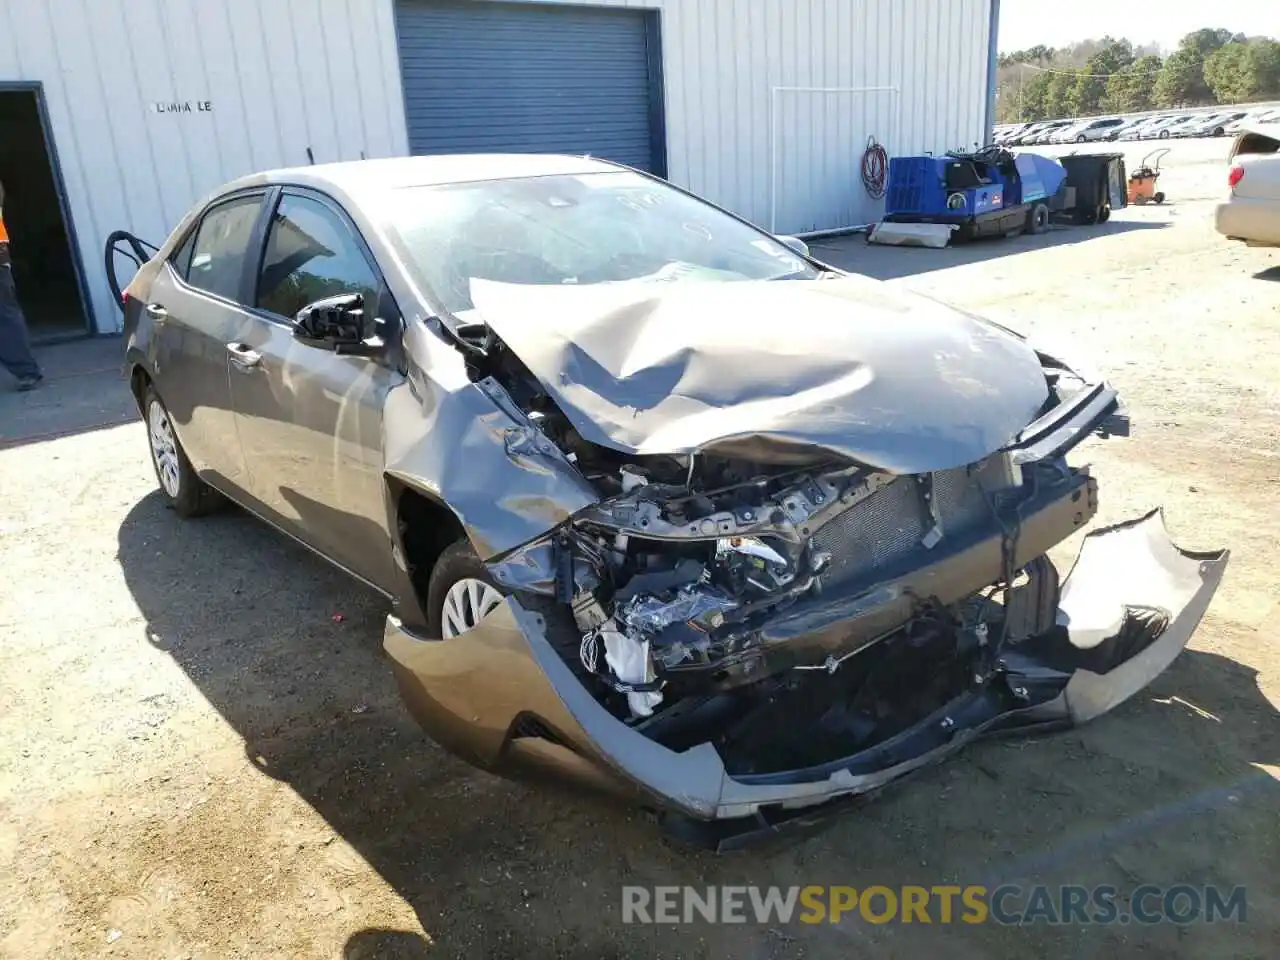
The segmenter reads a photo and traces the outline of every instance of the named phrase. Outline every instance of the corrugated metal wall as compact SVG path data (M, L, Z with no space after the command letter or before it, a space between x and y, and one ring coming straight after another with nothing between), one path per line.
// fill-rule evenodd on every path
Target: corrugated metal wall
M881 208L865 199L857 167L868 136L874 136L894 154L951 148L983 139L989 0L667 0L664 39L667 56L667 101L671 175L762 225L790 233L872 220ZM895 88L873 92L851 92L844 88ZM788 87L821 89L777 90Z
M108 233L122 227L158 243L198 198L225 181L255 170L306 163L308 145L318 161L404 154L406 145L391 0L0 0L0 81L41 81L98 327L105 332L118 328L120 317L106 289L102 245ZM193 112L157 113L155 104L190 103Z
M42 80L99 325L109 330L118 320L101 272L101 242L117 226L160 239L195 200L217 184L254 169L305 162L308 145L318 161L408 152L391 0L0 0L0 80ZM938 151L982 140L986 100L990 0L566 0L602 6L661 8L669 177L762 225L792 233L870 219L878 212L858 183L858 162L867 137L874 134L893 154ZM211 102L212 112L156 113L155 102ZM865 93L843 88L892 87Z
M883 209L861 189L858 166L868 136L875 136L893 155L965 147L984 140L991 0L562 0L601 6L661 8L669 177L766 227L796 232L870 221ZM845 88L890 87L894 89L859 92Z

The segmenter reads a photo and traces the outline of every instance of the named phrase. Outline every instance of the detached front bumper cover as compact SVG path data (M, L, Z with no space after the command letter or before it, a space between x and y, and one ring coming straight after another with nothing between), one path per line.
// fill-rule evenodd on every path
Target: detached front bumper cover
M593 699L552 647L544 618L510 598L464 637L436 641L411 634L392 616L384 640L402 693L412 713L437 741L481 766L502 773L548 773L628 795L634 801L659 809L676 828L702 824L695 836L721 848L787 826L801 826L845 806L841 801L864 794L948 756L987 732L1058 727L1092 720L1137 693L1172 662L1193 634L1224 574L1228 553L1190 553L1171 543L1159 512L1088 534L1061 592L1058 627L1011 647L1000 663L1007 684L1025 691L1025 702L1014 709L987 682L890 742L821 767L760 776L730 777L711 743L676 753L618 721Z

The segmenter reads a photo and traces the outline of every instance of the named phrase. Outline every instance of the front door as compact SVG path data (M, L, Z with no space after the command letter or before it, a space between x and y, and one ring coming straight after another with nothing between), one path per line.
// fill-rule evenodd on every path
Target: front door
M384 493L382 434L382 412L386 393L404 378L382 358L341 355L294 339L290 320L305 306L323 298L348 293L362 293L370 311L377 310L383 285L366 247L347 218L328 199L308 192L285 190L270 220L253 309L245 318L231 345L231 394L253 494L280 526L373 584L387 584L394 568Z
M153 282L145 308L153 325L155 348L153 363L156 389L169 412L184 449L198 473L221 488L243 488L246 477L229 389L227 345L249 315L242 305L245 258L262 205L262 191L231 197L210 207Z

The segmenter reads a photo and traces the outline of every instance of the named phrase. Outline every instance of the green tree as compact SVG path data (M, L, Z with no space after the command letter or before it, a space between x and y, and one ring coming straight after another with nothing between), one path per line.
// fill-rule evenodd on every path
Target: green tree
M1027 49L999 55L998 60L998 66L1003 67L1027 63L1044 63L1050 61L1055 56L1055 49L1041 44Z
M1255 78L1257 92L1254 96L1258 99L1280 98L1280 42L1271 38L1260 38L1250 43L1250 55Z
M1132 45L1127 39L1118 41L1107 36L1101 41L1102 45L1086 62L1068 99L1068 111L1075 116L1096 115L1102 108L1102 101L1107 92L1108 78L1120 73L1134 61Z
M1203 62L1193 50L1179 49L1165 59L1155 85L1152 98L1155 104L1161 107L1172 107L1206 102L1211 98L1203 78Z
M1237 103L1268 98L1280 91L1280 44L1268 38L1256 38L1246 42L1231 41L1212 53L1204 62L1203 71L1206 83L1219 103Z
M1107 89L1102 101L1103 108L1107 111L1120 113L1144 111L1152 108L1152 93L1161 69L1162 62L1159 56L1149 54L1140 58L1107 80Z
M1204 80L1219 103L1233 103L1249 100L1254 92L1249 62L1249 50L1245 44L1231 42L1218 49L1205 59L1203 66Z
M1062 70L1049 74L1049 81L1046 88L1044 102L1044 110L1046 119L1057 119L1068 116L1069 108L1068 104L1077 79L1077 70Z
M1220 29L1203 28L1185 35L1179 43L1179 49L1186 49L1196 52L1202 60L1221 47L1234 40L1241 41L1245 39L1242 34L1233 34L1230 30Z
M1214 94L1205 80L1204 65L1206 59L1234 39L1244 39L1227 30L1204 28L1188 34L1180 41L1178 49L1165 60L1153 93L1153 99L1159 106L1166 107L1210 103L1214 102Z
M1046 119L1048 115L1046 111L1047 97L1052 75L1044 72L1038 72L1025 79L1019 94L1021 101L1020 112L1020 119L1028 121Z

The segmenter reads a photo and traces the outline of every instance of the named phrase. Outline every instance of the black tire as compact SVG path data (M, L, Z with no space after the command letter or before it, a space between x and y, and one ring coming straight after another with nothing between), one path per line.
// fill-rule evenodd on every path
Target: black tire
M1165 194L1162 192L1156 192L1152 198L1156 204L1162 204L1165 199Z
M219 494L198 477L176 435L166 407L153 387L148 386L144 394L143 405L144 421L148 431L149 448L160 491L168 506L180 517L191 518L206 514L218 508L224 502ZM167 423L172 443L172 451L176 461L176 487L171 489L172 482L165 477L152 435L153 425L153 407L158 409L163 420Z
M508 592L496 583L475 553L469 541L464 538L446 548L437 560L431 572L428 583L425 612L427 620L428 636L438 638L443 636L443 612L445 597L450 588L463 579L476 579L488 584L505 596Z
M1223 127L1215 127L1211 135L1215 137L1220 137L1224 135L1225 131Z
M1167 130L1161 130L1158 134L1158 139L1168 139L1170 136L1170 132Z
M1082 134L1076 136L1075 141L1077 143L1082 143L1086 142L1087 138Z
M1048 206L1043 203L1036 203L1028 213L1027 226L1027 231L1034 235L1043 234L1049 229L1050 221L1050 212Z

